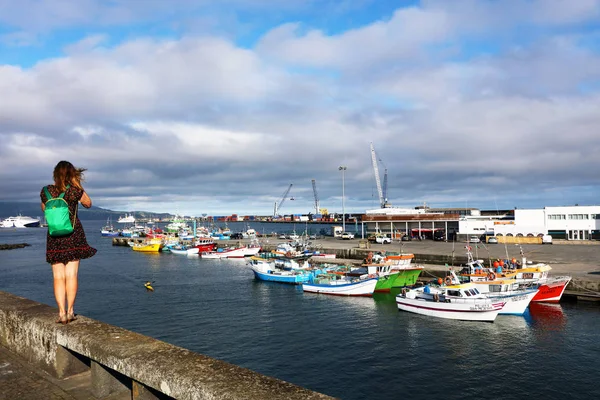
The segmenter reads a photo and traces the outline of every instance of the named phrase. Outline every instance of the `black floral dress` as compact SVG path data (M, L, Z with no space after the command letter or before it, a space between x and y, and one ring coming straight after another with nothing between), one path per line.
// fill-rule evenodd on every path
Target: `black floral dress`
M59 237L51 237L48 233L47 241L46 259L48 263L53 264L61 263L66 264L71 261L80 260L94 256L97 250L89 246L87 242L84 230L78 216L76 218L73 233L67 236ZM65 193L64 199L68 203L71 216L75 214L77 205L83 194L83 189L73 187L69 187ZM49 185L48 190L53 197L57 197L60 194L54 185ZM42 187L40 195L43 204L48 200Z

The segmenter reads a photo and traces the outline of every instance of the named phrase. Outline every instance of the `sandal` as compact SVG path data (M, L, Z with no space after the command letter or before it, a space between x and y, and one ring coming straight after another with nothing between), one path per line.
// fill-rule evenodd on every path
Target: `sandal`
M71 322L77 320L77 318L74 313L72 314L67 314L67 318L66 316L67 322Z

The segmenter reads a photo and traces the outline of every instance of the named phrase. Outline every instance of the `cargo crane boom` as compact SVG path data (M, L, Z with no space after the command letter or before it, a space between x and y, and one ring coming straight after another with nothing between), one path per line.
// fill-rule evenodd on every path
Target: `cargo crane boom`
M382 189L377 162L377 159L375 151L372 142L370 146L371 151L372 163L376 182L379 199L380 207L383 208L385 203L384 200Z
M290 184L286 191L284 193L280 201L279 202L275 202L274 211L274 212L273 216L276 217L281 207L285 201L293 185L294 184Z
M313 193L314 193L315 209L315 214L319 214L320 208L319 200L316 185L316 181L314 178L312 181Z

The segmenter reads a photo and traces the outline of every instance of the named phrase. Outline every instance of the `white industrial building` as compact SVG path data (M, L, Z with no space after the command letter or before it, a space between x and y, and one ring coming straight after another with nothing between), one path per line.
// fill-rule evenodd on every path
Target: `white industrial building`
M509 219L505 216L462 216L459 221L459 233L467 235L516 236L532 237L548 234L557 239L578 240L600 239L600 206L563 206L559 207L546 207L542 209L514 209L514 219Z

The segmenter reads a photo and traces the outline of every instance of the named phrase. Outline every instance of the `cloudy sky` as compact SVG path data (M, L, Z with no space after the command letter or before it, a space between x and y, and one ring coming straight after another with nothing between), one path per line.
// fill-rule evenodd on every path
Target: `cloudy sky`
M412 1L354 0L0 0L0 201L38 201L41 185L51 183L52 169L62 158L87 169L85 187L97 206L118 210L142 210L189 214L270 214L290 184L294 185L280 213L315 212L311 180L315 178L321 206L332 212L342 210L342 165L348 167L344 174L346 212L359 212L378 207L379 201L371 159L370 142L376 150L381 178L388 171L388 198L394 206L413 207L424 202L435 207L519 208L600 203L600 0L434 0Z

